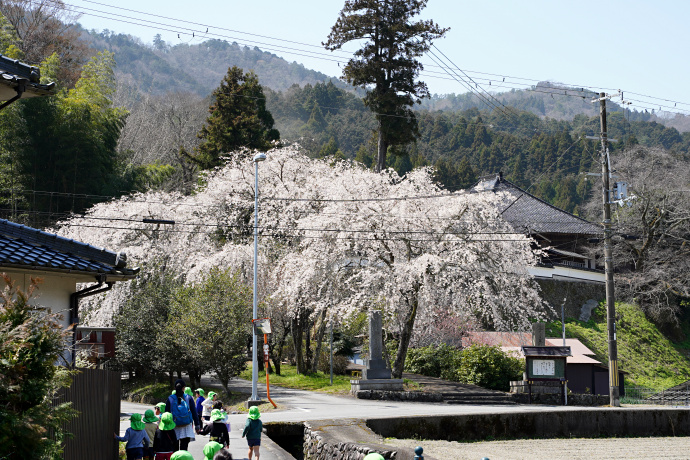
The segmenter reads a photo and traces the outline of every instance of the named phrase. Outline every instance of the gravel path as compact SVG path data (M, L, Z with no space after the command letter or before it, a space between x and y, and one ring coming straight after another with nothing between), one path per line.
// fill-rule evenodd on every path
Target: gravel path
M386 439L385 444L393 446L413 448L421 444L425 454L440 460L450 459L457 460L480 460L485 457L494 460L548 459L552 460L603 459L690 459L690 437L660 437L652 438L562 439L491 441L468 443L441 441L427 441L392 439Z

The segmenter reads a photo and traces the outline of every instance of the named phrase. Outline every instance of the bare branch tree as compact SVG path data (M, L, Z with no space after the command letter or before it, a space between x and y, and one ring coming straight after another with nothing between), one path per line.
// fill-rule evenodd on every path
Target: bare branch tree
M16 46L23 51L25 62L37 65L54 53L58 55L60 62L59 80L65 87L72 88L80 76L81 68L92 52L80 38L81 32L75 24L81 15L75 11L61 0L0 0L0 12L9 22L15 30L19 41Z
M611 157L617 180L627 182L629 193L633 198L614 209L613 222L616 235L614 249L614 259L616 266L616 295L618 299L637 302L651 318L659 322L675 323L681 299L690 297L690 159L659 148L636 147ZM599 214L596 210L601 207L601 197L597 196L590 201L587 208L591 218Z
M192 187L195 169L182 154L182 150L191 151L199 142L197 135L206 118L208 102L197 95L190 93L170 93L160 96L145 95L135 99L125 86L119 88L116 100L131 111L121 135L118 149L123 152L128 152L131 162L136 165L143 165L157 163L174 165L177 172L171 180L169 188L188 192Z

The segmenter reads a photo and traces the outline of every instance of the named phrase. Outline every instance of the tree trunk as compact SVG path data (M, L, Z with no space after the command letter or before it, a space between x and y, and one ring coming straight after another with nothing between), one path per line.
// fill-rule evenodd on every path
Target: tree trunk
M305 327L306 336L305 349L305 353L306 357L305 361L304 372L306 374L310 372L313 359L313 355L311 347L311 327L310 323L308 319L308 314L307 317L303 323L303 327Z
M293 343L295 355L296 370L298 374L302 374L304 370L304 365L302 351L302 330L299 319L299 313L295 318L291 320L291 324Z
M398 379L402 378L402 374L404 369L404 365L408 348L410 342L418 308L418 297L419 285L414 285L412 289L408 292L407 299L407 303L409 307L405 323L400 335L400 341L392 371L392 377Z
M327 311L324 309L321 315L319 328L315 337L316 341L316 348L312 365L312 373L316 373L318 370L318 366L322 347L323 339L326 329L326 315Z
M379 173L386 169L386 159L388 144L387 140L384 135L382 123L379 120L378 127L378 145L377 160L376 165L375 172Z
M270 353L273 364L275 368L275 375L281 375L280 367L282 358L282 354L285 343L288 333L289 329L289 325L285 325L282 329L282 332L274 342L273 346L270 349Z

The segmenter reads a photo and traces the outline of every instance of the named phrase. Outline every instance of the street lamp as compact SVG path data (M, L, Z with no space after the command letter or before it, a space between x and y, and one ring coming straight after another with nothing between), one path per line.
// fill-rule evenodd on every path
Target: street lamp
M255 165L255 192L254 227L254 259L253 282L253 320L257 320L257 284L258 262L258 175L258 164L266 159L265 153L259 153L254 156L253 161ZM257 344L257 340L256 331L252 324L252 335L253 339L252 346L252 393L250 402L254 402L259 401L257 389L258 375Z

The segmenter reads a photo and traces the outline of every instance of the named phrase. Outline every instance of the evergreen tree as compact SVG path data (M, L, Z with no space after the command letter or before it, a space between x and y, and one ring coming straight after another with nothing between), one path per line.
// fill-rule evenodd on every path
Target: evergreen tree
M430 49L433 40L442 37L448 29L441 28L431 20L413 22L412 18L418 15L426 5L428 0L347 0L324 45L330 51L340 49L344 44L357 40L366 40L363 46L355 52L355 57L348 62L343 71L343 76L349 83L366 89L365 103L376 115L378 126L378 151L376 171L381 172L386 166L386 157L389 146L404 145L412 141L418 133L416 116L410 107L429 95L426 83L415 80L423 66L417 59Z
M230 154L243 147L265 151L269 150L279 138L279 132L273 128L274 122L272 115L266 108L266 100L257 76L252 72L244 73L242 69L233 65L228 71L220 85L213 93L214 102L209 109L210 114L205 125L197 136L203 140L193 153L186 155L195 163L204 169L209 169L223 164L223 155Z
M53 459L62 458L62 444L65 436L64 425L76 414L69 403L54 404L59 388L69 385L71 371L57 364L64 349L68 332L63 329L59 322L59 316L35 305L31 297L36 286L33 282L26 293L14 286L10 278L3 274L5 285L0 296L0 459Z

